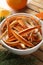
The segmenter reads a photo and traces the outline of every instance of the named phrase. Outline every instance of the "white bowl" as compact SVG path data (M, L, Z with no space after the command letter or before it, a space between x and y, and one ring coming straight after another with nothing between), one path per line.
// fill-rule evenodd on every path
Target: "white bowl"
M0 42L2 45L10 51L14 53L19 55L23 55L30 54L34 52L40 47L43 42L43 40L38 44L32 48L28 49L30 48L24 50L13 48L9 46L4 42L3 41L1 38ZM33 15L25 13L18 13L14 14L15 17L16 16L18 15L19 16L23 15L24 16L28 16L26 17L32 16L36 19L40 21L41 23L42 29L43 27L43 23L40 19ZM0 26L2 26L3 22L7 19L5 19L2 21ZM12 15L10 15L10 16L6 18L9 18L10 17L14 15ZM42 31L43 32L43 28ZM42 34L43 34L43 33L42 33Z

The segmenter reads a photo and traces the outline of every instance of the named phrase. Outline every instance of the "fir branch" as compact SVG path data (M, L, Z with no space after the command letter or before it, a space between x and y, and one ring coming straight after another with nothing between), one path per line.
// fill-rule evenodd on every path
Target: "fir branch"
M6 18L4 17L0 17L0 22L4 19Z
M5 51L0 51L0 65L34 65L34 64L36 60L36 58L32 56L30 57L22 57L18 55Z

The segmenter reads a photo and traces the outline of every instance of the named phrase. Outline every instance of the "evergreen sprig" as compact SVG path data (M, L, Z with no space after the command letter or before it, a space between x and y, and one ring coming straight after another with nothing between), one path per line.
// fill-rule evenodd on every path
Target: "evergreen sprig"
M0 22L4 19L6 18L4 17L0 17Z
M36 58L32 56L30 57L22 57L18 55L11 53L7 51L0 51L0 65L34 65L34 64L36 60Z

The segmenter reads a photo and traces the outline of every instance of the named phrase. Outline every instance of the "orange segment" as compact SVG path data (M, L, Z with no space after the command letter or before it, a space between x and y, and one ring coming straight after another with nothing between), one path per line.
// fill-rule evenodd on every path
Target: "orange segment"
M8 10L2 9L0 9L0 17L6 17L12 13Z

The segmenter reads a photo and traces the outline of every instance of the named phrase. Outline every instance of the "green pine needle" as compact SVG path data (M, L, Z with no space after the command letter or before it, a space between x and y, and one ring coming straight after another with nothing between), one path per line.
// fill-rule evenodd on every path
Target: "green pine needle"
M5 20L5 17L0 17L0 21L1 23L4 18Z
M32 57L34 56L28 57L22 57L18 55L11 53L7 51L0 51L0 65L34 65L34 64L36 60L36 58Z

